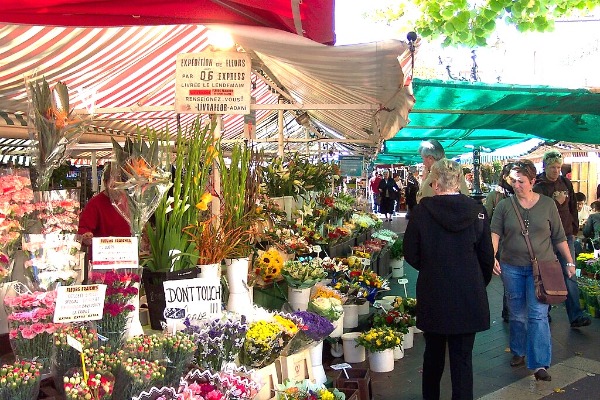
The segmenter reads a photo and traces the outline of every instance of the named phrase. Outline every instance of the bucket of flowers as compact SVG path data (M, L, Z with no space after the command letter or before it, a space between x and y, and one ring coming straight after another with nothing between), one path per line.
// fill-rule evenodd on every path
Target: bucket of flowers
M41 378L41 371L43 367L41 363L32 362L21 360L11 364L4 364L0 369L0 399L25 400L37 399L39 393Z
M367 331L360 334L356 340L357 344L369 351L369 363L371 371L380 372L388 372L393 370L394 366L394 360L393 349L402 344L402 338L401 334L393 329L386 326L387 327L374 327Z
M285 280L288 286L288 302L293 310L306 310L310 299L311 288L327 276L327 272L323 269L321 258L316 257L303 261L291 260L284 263L281 273Z
M336 388L327 388L322 384L312 384L309 380L297 381L286 380L283 384L278 384L276 389L277 397L276 395L277 400L345 400L346 398L345 394Z

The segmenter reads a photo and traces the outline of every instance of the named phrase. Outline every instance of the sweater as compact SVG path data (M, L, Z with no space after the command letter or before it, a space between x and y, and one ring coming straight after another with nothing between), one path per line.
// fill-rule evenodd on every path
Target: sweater
M79 220L78 234L83 234L91 231L94 237L107 237L111 236L120 237L131 237L131 230L128 223L112 204L110 199L104 191L91 198L86 205L80 215Z
M462 194L455 195L441 195L424 198L412 211L404 236L404 246L405 260L419 271L416 285L417 307L417 327L426 332L442 334L459 334L472 333L489 329L490 325L489 307L486 288L491 279L494 262L494 257L489 224L484 208L473 199Z
M533 191L544 195L552 199L555 192L567 191L568 195L567 201L564 201L562 205L559 202L555 201L566 236L576 235L579 230L579 224L576 198L572 184L567 178L560 176L556 181L549 181L544 173L537 175Z

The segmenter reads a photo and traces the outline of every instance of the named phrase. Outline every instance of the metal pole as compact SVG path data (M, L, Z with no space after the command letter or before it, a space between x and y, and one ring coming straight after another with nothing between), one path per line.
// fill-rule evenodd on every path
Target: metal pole
M484 197L483 193L481 189L480 179L480 175L481 155L480 157L481 147L473 147L473 172L474 176L473 183L473 189L471 195L476 200L481 203Z

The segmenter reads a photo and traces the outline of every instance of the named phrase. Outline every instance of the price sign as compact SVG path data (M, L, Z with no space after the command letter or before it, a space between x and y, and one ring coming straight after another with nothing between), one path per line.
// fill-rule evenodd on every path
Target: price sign
M177 58L176 71L175 109L177 113L229 114L249 114L251 101L251 59L246 53L218 51L207 51L199 53L178 54Z
M190 279L166 281L163 282L166 306L164 312L164 316L168 325L172 326L173 324L182 325L183 320L187 318L190 320L199 320L220 315L221 311L222 293L219 279L194 278Z
M138 251L138 237L101 237L92 239L92 263L94 269L115 269L130 268L137 269L139 266Z
M61 286L56 289L57 293L55 311L53 321L55 323L67 323L79 321L88 321L99 320L103 317L104 300L107 286L102 284L95 284L93 285Z

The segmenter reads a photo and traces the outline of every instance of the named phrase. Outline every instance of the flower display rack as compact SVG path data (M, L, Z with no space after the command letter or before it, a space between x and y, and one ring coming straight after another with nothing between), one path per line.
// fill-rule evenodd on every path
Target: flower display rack
M282 381L286 381L288 379L291 381L301 381L308 379L311 383L315 383L315 377L313 372L311 359L309 350L307 349L300 352L287 356L280 356L276 362L280 365L281 371L281 377Z
M276 398L276 391L277 385L281 384L282 381L280 372L279 372L275 362L262 368L257 371L257 375L260 376L263 385L261 389L254 398L256 400L270 400Z
M353 389L358 391L358 400L371 400L372 396L372 392L370 372L368 368L364 369L356 368L350 368L340 372L334 382L334 387L340 389ZM347 379L345 374L349 377Z

